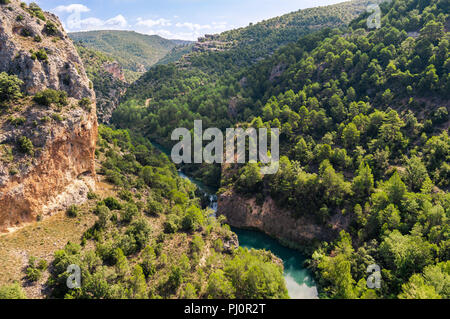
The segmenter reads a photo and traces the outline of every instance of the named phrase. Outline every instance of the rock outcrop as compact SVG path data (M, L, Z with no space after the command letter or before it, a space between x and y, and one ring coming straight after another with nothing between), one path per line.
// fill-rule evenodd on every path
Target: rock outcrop
M311 218L301 217L294 217L292 213L277 206L273 198L267 197L262 206L257 203L255 198L246 198L229 189L218 197L218 216L223 215L227 218L227 223L236 228L251 229L255 229L281 241L299 246L304 246L316 241L330 241L336 238L341 230L347 228L349 224L349 218L341 215L336 215L330 220L329 227L316 224Z
M122 68L118 62L116 61L114 61L110 63L105 63L103 67L105 71L112 75L113 78L119 80L123 82L125 82L125 76Z
M36 220L37 216L49 214L73 204L79 204L86 200L87 192L95 186L95 148L97 136L97 120L95 102L95 94L85 72L81 61L71 41L64 31L58 18L52 14L43 12L36 6L27 6L15 0L0 6L0 71L15 75L23 81L23 90L26 96L6 111L0 109L0 231ZM32 95L49 88L67 93L67 102L62 106L47 106L39 105L32 99ZM34 150L26 155L18 146L19 140L24 137L33 144Z

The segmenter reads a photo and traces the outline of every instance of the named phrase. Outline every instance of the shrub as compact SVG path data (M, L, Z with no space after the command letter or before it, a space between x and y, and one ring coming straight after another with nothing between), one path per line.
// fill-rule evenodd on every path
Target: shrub
M164 224L164 232L168 234L175 233L178 231L179 227L177 217L177 216L172 214L168 216L167 219Z
M15 117L10 117L9 119L8 117L8 122L16 127L17 127L24 124L26 121L27 120L23 117L13 118Z
M48 266L47 261L43 259L41 260L36 264L37 259L34 257L30 257L29 260L28 266L26 269L26 276L29 281L34 282L40 280L42 276L42 272L46 270Z
M30 51L31 55L31 57L33 60L37 60L36 59L40 61L48 62L48 56L46 51L44 50L46 49L39 49L39 50L35 52L32 50ZM36 36L35 39L36 41ZM37 42L39 42L38 40Z
M97 194L91 191L89 191L87 195L87 198L90 200L96 199L98 198Z
M58 29L56 25L51 21L47 21L46 23L43 31L48 35L53 36L57 34L58 33Z
M79 106L84 109L90 111L91 109L92 101L88 98L84 98L82 99L78 102L78 104Z
M28 138L24 136L23 136L19 138L18 143L19 150L23 153L27 154L31 156L34 156L34 147L32 141Z
M202 226L204 222L204 217L202 211L196 207L193 206L188 209L186 214L182 221L182 224L183 230L188 231L193 231L197 229L198 229L198 227Z
M25 29L22 29L20 35L24 37L31 37L33 34L31 30L27 28L23 28Z
M67 216L72 217L72 218L77 217L79 210L77 206L75 205L71 205L67 210Z
M34 16L44 21L46 20L45 16L41 8L35 3L30 3L28 9L29 13Z
M121 221L125 223L130 223L133 219L134 217L138 215L139 211L136 205L131 203L130 203L128 204L127 204L124 210L121 214Z
M104 200L104 204L111 210L120 210L122 207L118 200L112 197L109 197Z
M0 287L0 299L8 299L10 300L15 299L26 299L27 297L20 285L17 283L13 283L15 284ZM2 1L6 1L4 0L0 0L0 4L1 2ZM9 0L5 0L7 1L9 1Z
M16 75L11 75L11 76L4 72L0 73L0 74L0 106L4 102L14 101L22 97L21 89L19 88L24 84Z
M51 89L46 89L45 91L39 92L35 95L33 100L38 104L50 107L53 103L54 104L58 106L65 106L68 104L67 97L67 93L63 91L59 91Z
M159 202L152 199L150 200L149 200L147 204L146 213L151 216L159 216L164 210L164 209L163 205Z

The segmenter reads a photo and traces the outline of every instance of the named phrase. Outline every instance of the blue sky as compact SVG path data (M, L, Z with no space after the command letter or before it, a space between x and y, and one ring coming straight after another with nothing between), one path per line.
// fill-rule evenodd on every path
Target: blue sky
M147 34L157 34L165 38L176 39L195 40L204 34L217 33L246 25L301 9L341 2L344 0L89 0L36 0L38 4L47 11L51 11L60 17L67 31L110 30L132 30Z

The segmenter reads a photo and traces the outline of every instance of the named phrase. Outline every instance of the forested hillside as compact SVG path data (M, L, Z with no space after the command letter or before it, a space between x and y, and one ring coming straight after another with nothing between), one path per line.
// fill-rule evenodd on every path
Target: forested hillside
M366 1L354 1L332 6L302 10L281 17L268 20L245 28L227 32L220 35L207 36L194 45L193 52L183 57L177 64L157 65L145 74L128 89L121 106L113 116L113 122L120 127L132 127L165 146L170 146L170 135L175 127L192 127L194 119L203 119L205 125L216 126L222 129L233 126L244 113L239 110L241 103L239 90L247 84L246 76L237 77L243 70L270 55L281 46L322 27L332 26L343 26L365 10ZM207 167L202 170L187 168L195 177L200 178L208 184L217 186L220 178L220 167ZM252 113L248 111L245 118Z
M223 44L220 50L207 50L189 56L183 67L173 65L154 67L128 92L127 99L113 115L114 124L123 127L132 127L168 146L169 135L175 127L192 128L194 120L203 120L204 127L218 127L222 129L236 125L259 127L276 127L282 129L280 171L274 176L260 176L257 163L235 168L222 182L222 191L231 191L263 202L268 195L295 216L307 216L323 227L330 227L333 216L348 216L352 222L335 243L321 243L312 255L310 265L315 271L324 297L339 298L449 298L450 276L449 264L450 246L449 230L450 196L448 192L450 172L449 105L450 79L448 16L450 10L448 0L399 0L382 4L382 28L367 30L367 13L355 19L348 28L334 29L328 28L302 36L298 41L283 47L272 55L257 62L248 54L249 47L234 49ZM382 269L383 286L377 291L366 289L366 268L377 263ZM238 36L257 29L229 32L229 37ZM219 174L206 168L207 179ZM142 102L151 99L148 107L144 108ZM270 36L266 46L272 50Z
M91 31L89 32L82 32L70 33L69 35L74 42L83 44L86 47L99 51L113 58L119 62L126 71L127 80L131 81L135 80L142 74L161 59L174 48L179 45L184 45L187 41L178 41L168 40L155 35L145 35L130 31Z

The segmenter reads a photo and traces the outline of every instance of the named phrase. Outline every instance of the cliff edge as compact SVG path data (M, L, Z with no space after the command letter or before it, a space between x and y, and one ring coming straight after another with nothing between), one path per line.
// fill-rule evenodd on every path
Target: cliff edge
M0 103L0 232L17 226L25 222L31 222L43 215L47 215L75 204L80 204L85 200L90 189L94 188L95 169L94 165L97 134L97 123L95 95L76 50L56 16L42 11L38 6L33 4L27 5L15 0L0 2L0 84L8 90L7 84L11 82L10 91L14 89L14 83L21 88L13 99L5 93Z

